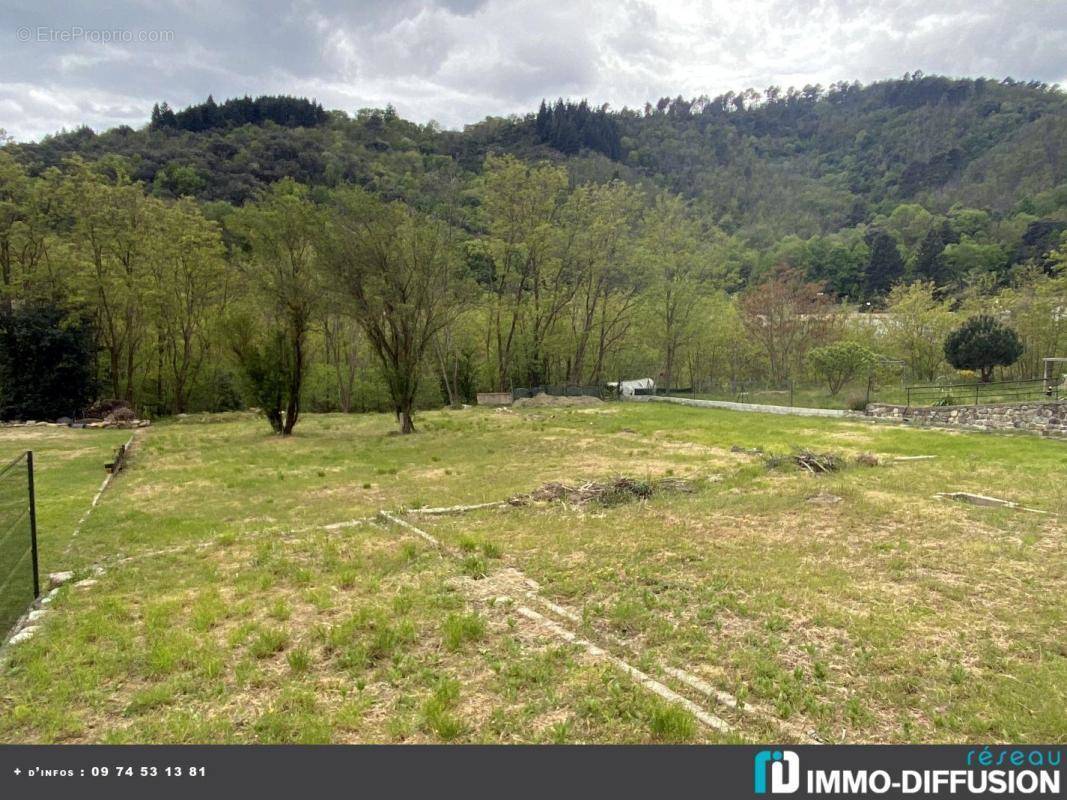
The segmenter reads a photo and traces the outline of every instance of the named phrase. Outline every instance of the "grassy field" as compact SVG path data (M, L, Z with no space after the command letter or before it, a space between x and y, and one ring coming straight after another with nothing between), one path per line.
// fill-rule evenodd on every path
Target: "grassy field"
M270 437L264 421L239 413L159 423L140 434L130 468L117 479L75 540L68 536L104 476L100 464L124 436L115 431L0 430L3 447L38 451L44 569L72 568L98 582L85 588L64 587L39 635L6 651L0 688L0 740L8 742L507 742L826 741L830 742L1067 741L1067 490L1067 443L1033 437L963 433L643 404L609 404L584 408L424 413L418 436L395 437L390 416L309 415L289 440ZM604 502L543 501L446 515L421 514L417 508L504 500L557 480L573 484L621 475L652 485L666 478L686 480L690 491L658 491L646 500L613 495ZM788 455L797 446L839 453L850 466L818 478L788 465L774 470L732 445ZM940 490L991 493L1052 514L974 507L933 498ZM662 697L622 662L675 693ZM880 466L854 464L860 453L877 454ZM723 729L707 725L694 708L720 719ZM910 455L936 455L934 460L892 462ZM437 548L407 523L440 541ZM400 522L375 517L384 508Z

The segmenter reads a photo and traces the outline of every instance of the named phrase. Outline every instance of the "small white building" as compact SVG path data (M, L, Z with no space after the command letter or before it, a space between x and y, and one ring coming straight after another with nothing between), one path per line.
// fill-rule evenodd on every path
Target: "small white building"
M621 396L633 396L638 389L643 390L653 391L655 387L655 381L651 378L645 378L643 379L629 380L607 383L608 387L612 389L618 389Z

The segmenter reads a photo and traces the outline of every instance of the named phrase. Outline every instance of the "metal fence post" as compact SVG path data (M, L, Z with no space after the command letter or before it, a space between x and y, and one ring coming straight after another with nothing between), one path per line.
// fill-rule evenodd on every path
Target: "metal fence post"
M36 518L35 503L34 470L33 451L26 451L28 476L29 514L33 573L34 599L40 596Z

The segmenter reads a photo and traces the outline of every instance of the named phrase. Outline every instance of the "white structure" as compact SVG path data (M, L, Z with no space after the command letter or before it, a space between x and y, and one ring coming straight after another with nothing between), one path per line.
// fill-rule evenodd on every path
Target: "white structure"
M614 389L618 388L622 396L634 396L637 389L653 391L655 387L655 381L651 378L643 378L645 379L630 380L607 383L608 387Z

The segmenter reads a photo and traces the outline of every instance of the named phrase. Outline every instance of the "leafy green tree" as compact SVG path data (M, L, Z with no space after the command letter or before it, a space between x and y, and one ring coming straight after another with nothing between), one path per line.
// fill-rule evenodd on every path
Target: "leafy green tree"
M944 341L957 321L949 301L938 300L937 287L933 282L915 282L911 284L901 284L893 288L887 300L887 312L884 316L884 334L887 346L894 356L904 360L915 378L922 381L934 381L944 363Z
M990 382L994 367L1011 365L1022 355L1023 346L1014 330L988 315L979 315L969 319L959 328L951 333L945 341L945 358L957 369L978 371L982 382Z
M870 371L877 362L876 354L863 345L849 341L843 341L811 349L808 358L813 368L826 383L832 396L836 396L841 388L857 377Z
M159 201L146 197L142 185L133 181L119 168L113 181L80 160L69 162L67 176L60 188L59 207L68 219L71 255L77 269L76 296L92 311L95 329L104 351L111 394L134 405L145 371L144 345L149 333L148 295L152 280L150 265L160 239L152 234L162 206Z
M247 391L276 434L285 435L286 419L286 410L289 404L293 369L291 362L293 351L285 331L281 327L263 328L260 315L247 309L229 313L224 323L224 328L229 345L237 363Z
M0 314L0 419L55 419L62 416L72 416L87 406L94 393L93 368L94 357L92 332L88 322L53 305L36 305L17 308Z
M158 333L159 359L164 363L174 397L174 409L178 414L187 411L189 394L198 377L211 345L210 337L213 320L222 310L226 280L226 268L221 234L217 224L204 218L194 200L186 198L160 212L155 232L159 242L150 259L154 282L148 293L154 301L155 323Z
M979 242L965 235L958 243L948 244L944 249L942 256L950 273L962 277L966 276L999 275L1007 265L1007 259L1003 249L999 244Z
M316 245L322 235L323 213L311 202L306 188L290 180L281 180L256 203L237 211L229 220L230 229L243 245L236 262L238 270L237 280L247 295L245 308L258 313L269 347L243 350L234 346L237 353L248 352L255 356L244 372L256 371L271 375L271 386L277 374L284 374L284 413L279 431L272 418L271 425L282 435L290 435L299 418L302 388L308 363L308 334L321 301L322 291L318 268ZM279 358L273 369L260 369L257 359Z
M870 255L865 274L864 293L870 299L884 297L890 290L904 275L904 263L894 238L885 231L875 230L868 234L867 241L870 251Z
M669 390L684 347L696 334L699 322L697 312L702 299L723 285L727 279L721 262L713 256L712 244L721 237L721 232L704 230L680 197L661 193L645 214L638 256L650 272L650 297L662 343L663 363L663 382Z
M516 376L519 345L524 334L527 340L527 367L519 377L531 384L540 383L543 372L542 356L546 339L573 295L574 287L558 256L558 218L567 187L567 175L564 169L545 164L529 166L510 156L486 158L482 199L488 225L488 236L472 250L485 264L483 281L491 295L491 323L490 336L494 358L493 383L498 391L507 390Z
M346 309L363 330L377 357L403 434L414 433L414 405L425 359L435 337L462 308L466 288L461 275L461 263L454 245L452 232L444 222L421 215L401 203L385 203L360 189L339 190L333 197L333 208L322 246L323 261L330 275L336 279Z

